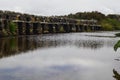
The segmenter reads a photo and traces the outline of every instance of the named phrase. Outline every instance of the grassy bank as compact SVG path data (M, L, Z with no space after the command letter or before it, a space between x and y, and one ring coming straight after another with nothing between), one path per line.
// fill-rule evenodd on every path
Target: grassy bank
M103 29L109 31L116 30L120 30L120 21L116 20L117 19L106 18L100 21L101 26L102 24Z

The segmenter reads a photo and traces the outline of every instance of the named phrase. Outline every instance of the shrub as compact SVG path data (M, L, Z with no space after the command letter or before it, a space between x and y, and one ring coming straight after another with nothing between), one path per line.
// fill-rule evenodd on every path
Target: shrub
M120 37L120 33L118 33L114 35L116 35L116 36Z
M10 32L13 36L16 32L17 26L15 23L11 22L10 22L9 26Z
M104 30L120 30L120 22L118 20L114 19L107 18L101 21L101 25L102 25Z

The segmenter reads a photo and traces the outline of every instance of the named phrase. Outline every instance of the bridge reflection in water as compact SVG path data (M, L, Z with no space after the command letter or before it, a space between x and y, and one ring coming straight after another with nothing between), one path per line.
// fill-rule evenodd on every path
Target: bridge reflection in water
M0 75L0 79L5 80L14 80L18 79L27 80L54 80L58 79L65 80L67 79L70 80L113 80L113 76L118 80L120 80L116 77L119 75L119 68L120 64L116 61L114 59L118 57L119 57L119 52L115 53L113 49L113 47L118 40L120 38L114 38L114 37L113 33L107 32L97 32L93 33L73 33L65 34L67 33L57 34L47 34L36 36L25 36L9 38L1 38L0 41L1 46L0 47ZM105 73L107 74L105 76L104 72ZM109 33L109 36L105 36L108 35Z
M0 58L8 57L14 55L21 54L22 52L24 53L30 50L35 50L39 48L39 49L56 47L65 46L74 46L79 48L81 47L89 49L93 49L96 50L103 47L105 45L109 46L113 46L113 43L109 42L106 42L109 44L105 44L103 40L85 39L87 38L83 39L85 38L78 39L80 38L73 38L74 35L72 36L71 34L73 33L70 34L56 34L58 35L54 34L55 35L51 34L47 34L43 36L42 35L40 36L25 36L20 37L6 38L0 39L0 45L1 43L0 50ZM75 34L74 32L73 35L74 34Z

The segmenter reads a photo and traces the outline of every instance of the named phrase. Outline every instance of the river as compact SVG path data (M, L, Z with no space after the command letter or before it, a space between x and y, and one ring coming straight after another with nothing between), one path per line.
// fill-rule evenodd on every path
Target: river
M0 41L0 80L115 80L114 75L115 75L113 69L117 71L117 73L120 73L120 61L119 63L120 55L120 49L119 49L115 52L113 47L120 38L119 37L115 37L114 34L118 32L83 32L81 33L71 33L51 34L46 34L35 36L28 36L1 38Z

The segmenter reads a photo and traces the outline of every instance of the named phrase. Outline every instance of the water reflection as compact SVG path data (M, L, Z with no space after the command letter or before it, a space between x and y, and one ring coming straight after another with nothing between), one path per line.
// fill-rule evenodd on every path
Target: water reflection
M93 38L81 35L74 34L68 35L70 34L58 34L56 35L52 35L36 36L32 36L20 37L6 38L0 39L0 45L1 43L0 50L0 58L6 57L19 54L23 52L25 53L26 52L31 50L31 51L33 50L46 48L56 47L65 46L72 46L72 47L74 46L78 48L83 48L96 50L102 48L104 46L110 47L114 45L115 41L114 42L110 40L108 41L100 38L100 39Z
M0 39L0 45L1 43L0 50L0 57L1 55L0 64L0 79L3 80L113 80L113 67L114 69L114 76L118 76L117 75L119 69L114 68L115 64L119 68L120 64L116 63L119 61L112 60L119 56L119 54L114 54L120 52L114 52L113 47L118 40L118 38L114 38L108 37L104 37L92 36L92 38L90 33L76 33L70 34L51 34L36 36L16 37L4 39ZM97 34L96 33L94 33L95 36ZM101 35L101 33L97 33L98 34ZM103 32L102 35L104 34Z

